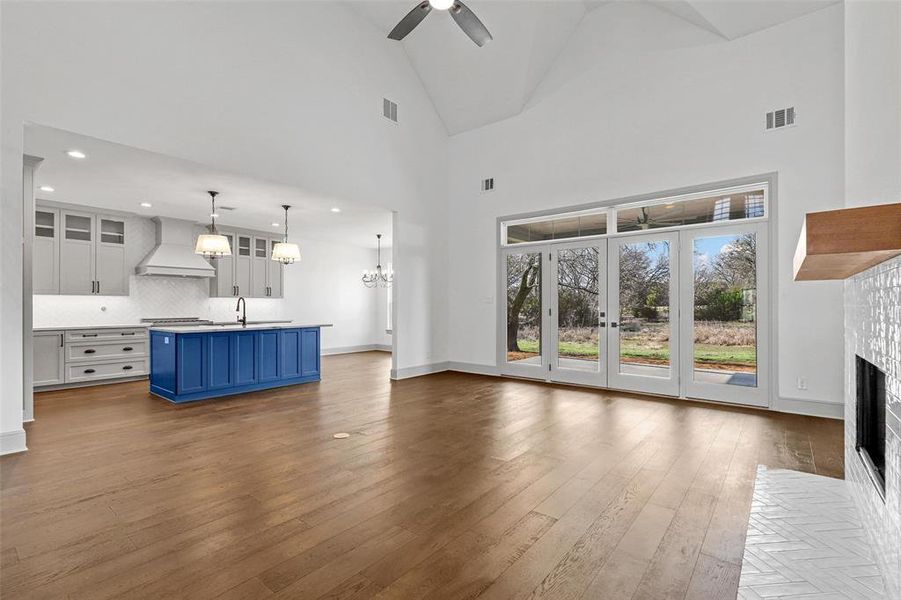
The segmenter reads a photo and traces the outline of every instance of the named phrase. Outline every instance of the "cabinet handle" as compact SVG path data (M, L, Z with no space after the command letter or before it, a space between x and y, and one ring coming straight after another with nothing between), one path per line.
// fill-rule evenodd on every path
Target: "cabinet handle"
M60 347L64 347L64 334L60 334Z
M96 352L96 350L94 349L88 349L83 352L86 354L92 354Z
M129 365L126 365L121 368L124 370L129 370L133 369L133 366Z
M99 335L95 333L92 334L82 334L82 337L96 337Z
M96 283L93 279L92 282L92 292L90 293L94 294L96 289Z
M120 332L120 335L125 336L134 336L135 334L135 332Z
M84 372L86 374L91 374L95 372L95 370L93 369L85 369Z
M97 284L97 293L99 294L101 290L100 286L100 282L98 279Z
M134 349L131 347L125 347L124 346L123 351L128 352L128 351L132 351Z

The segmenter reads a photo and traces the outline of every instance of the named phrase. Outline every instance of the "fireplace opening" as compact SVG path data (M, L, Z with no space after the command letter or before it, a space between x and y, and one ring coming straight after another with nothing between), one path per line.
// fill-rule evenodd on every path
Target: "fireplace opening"
M885 386L885 374L874 365L857 355L856 360L856 390L857 394L856 409L856 448L870 476L884 500L885 494L886 393Z

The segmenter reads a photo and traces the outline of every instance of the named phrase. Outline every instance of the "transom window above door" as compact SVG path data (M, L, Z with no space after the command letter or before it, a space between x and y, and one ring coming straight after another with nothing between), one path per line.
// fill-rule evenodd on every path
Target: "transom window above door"
M579 211L509 220L501 223L501 245L505 246L620 234L625 233L705 225L733 223L737 221L762 220L768 216L768 182L669 197L652 198Z

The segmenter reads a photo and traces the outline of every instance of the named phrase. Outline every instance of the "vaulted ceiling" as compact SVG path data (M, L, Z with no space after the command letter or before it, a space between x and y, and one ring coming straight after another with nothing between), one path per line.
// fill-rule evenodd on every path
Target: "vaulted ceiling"
M459 133L516 115L529 105L545 82L580 72L574 63L594 60L600 53L634 50L657 50L694 45L724 43L820 9L841 0L567 0L545 1L497 0L465 0L491 32L495 40L480 49L458 28L447 11L433 11L402 43L385 39L386 43L401 44L450 134ZM415 4L416 0L350 1L350 5L386 35Z

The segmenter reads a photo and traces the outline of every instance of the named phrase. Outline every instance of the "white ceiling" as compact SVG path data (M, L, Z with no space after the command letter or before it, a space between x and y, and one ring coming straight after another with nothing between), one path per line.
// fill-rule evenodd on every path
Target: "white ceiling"
M25 153L44 158L36 177L36 197L41 199L134 213L146 216L164 216L209 223L210 198L206 190L220 191L217 201L218 224L278 232L283 232L284 212L280 205L290 204L289 231L291 240L300 243L306 238L346 243L363 247L376 248L376 233L383 233L383 245L391 245L391 212L366 206L359 206L337 199L312 195L294 187L252 179L241 175L217 170L195 163L52 128L29 125L25 131ZM65 152L72 149L82 150L88 157L80 160L70 158ZM39 186L52 186L53 193L40 191ZM140 207L141 202L152 203L152 208ZM341 213L330 212L333 207L341 208Z
M456 134L516 115L527 106L541 83L554 70L567 68L558 59L580 29L597 26L606 11L634 10L639 17L646 15L648 7L672 17L672 27L683 28L687 25L704 34L702 43L723 43L804 15L841 0L572 0L538 1L506 0L466 0L466 4L487 26L495 39L482 48L477 47L459 28L446 11L432 11L420 25L401 42L386 39L385 43L401 43L450 134ZM348 3L386 35L403 16L416 5L416 0L356 0ZM633 20L635 38L643 37L642 18ZM628 38L630 32L617 31L621 38ZM592 19L584 19L591 12Z

